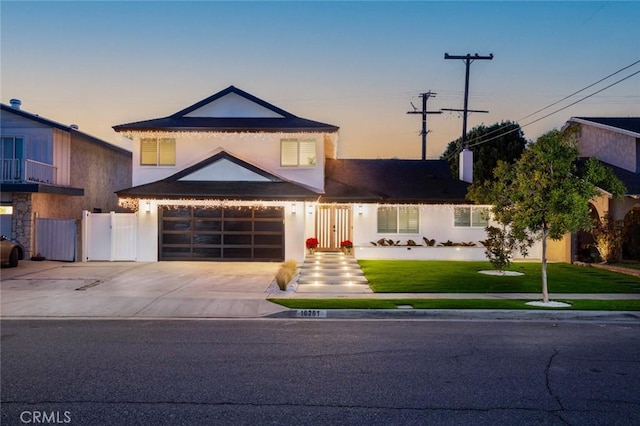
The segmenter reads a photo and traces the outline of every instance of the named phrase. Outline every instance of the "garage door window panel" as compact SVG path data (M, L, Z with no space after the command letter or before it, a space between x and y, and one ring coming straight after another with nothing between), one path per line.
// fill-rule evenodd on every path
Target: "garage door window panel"
M222 222L218 220L194 220L193 224L195 231L222 231Z
M230 234L224 234L224 245L252 245L252 235L246 235L242 234L238 235Z
M215 259L219 260L222 256L222 248L194 248L193 253L194 257L206 259Z
M193 245L220 245L222 242L222 236L219 234L194 234L193 239Z
M255 245L263 245L278 246L282 245L282 236L280 235L255 235L254 237L254 241Z

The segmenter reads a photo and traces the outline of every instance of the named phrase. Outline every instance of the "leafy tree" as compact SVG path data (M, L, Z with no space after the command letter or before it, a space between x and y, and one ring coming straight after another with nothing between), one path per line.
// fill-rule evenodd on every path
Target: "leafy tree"
M525 241L530 238L542 241L542 293L544 302L548 303L547 266L547 242L549 238L557 240L568 232L590 228L589 201L598 194L597 184L613 177L597 160L586 160L578 175L578 151L574 140L569 134L565 139L560 131L554 130L539 137L535 144L530 145L517 162L512 166L504 162L499 162L494 172L495 180L478 185L475 192L470 191L468 195L473 201L484 203L489 202L494 205L493 212L497 221L510 227L512 233L518 241ZM614 189L625 188L619 181L613 183ZM616 196L622 192L614 192Z
M466 136L474 155L473 178L475 182L482 182L493 178L493 171L499 160L511 163L515 162L522 154L527 144L519 124L509 121L505 121L488 126L482 125L473 128ZM458 154L461 150L462 137L449 143L441 158L448 161L452 174L457 177L459 168ZM498 137L485 143L480 142L497 136Z

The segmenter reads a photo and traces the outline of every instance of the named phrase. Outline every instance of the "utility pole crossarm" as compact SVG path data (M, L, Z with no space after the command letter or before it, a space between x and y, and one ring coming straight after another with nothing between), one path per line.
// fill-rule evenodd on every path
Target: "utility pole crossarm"
M473 55L469 54L465 55L450 55L447 53L445 53L444 59L452 59L473 60L477 59L484 60L492 60L493 58L493 54L491 54L487 56L482 56L477 54L477 53Z
M422 139L422 160L426 160L426 137L428 132L427 129L427 114L440 114L442 111L427 111L427 100L431 97L435 97L436 93L430 91L425 93L421 93L420 95L422 99L422 110L418 110L412 105L415 111L408 111L407 114L418 114L422 115L422 129L421 133Z
M469 82L470 67L471 63L475 60L493 60L493 54L486 56L482 56L476 53L473 55L469 54L465 55L450 55L446 52L443 59L459 59L464 60L466 66L465 79L464 110L463 108L463 122L462 145L463 149L467 149L466 135L467 133L467 116L469 111L468 106Z

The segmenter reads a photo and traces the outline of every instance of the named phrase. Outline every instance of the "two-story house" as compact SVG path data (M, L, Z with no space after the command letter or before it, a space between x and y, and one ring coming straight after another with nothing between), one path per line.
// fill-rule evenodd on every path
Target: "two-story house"
M56 241L36 247L38 239L38 221L43 224L46 219L74 221L71 225L75 235L80 235L76 227L82 217L82 211L105 212L118 210L118 199L114 191L131 186L131 152L82 132L74 125L68 126L21 109L21 101L12 98L9 105L1 104L0 177L1 201L1 233L13 237L23 244L27 258L47 249L55 251ZM80 243L72 240L71 245L64 248L65 253L71 251L70 258L57 260L77 260ZM45 257L56 259L57 253L43 253Z
M304 258L306 239L316 237L322 250L339 250L342 242L352 241L356 257L449 258L484 258L484 250L477 247L472 251L449 247L439 250L426 250L425 239L440 242L478 242L486 237L484 229L488 220L488 207L470 205L465 199L468 184L451 176L446 161L338 159L338 127L298 117L235 87L231 86L168 117L113 126L115 131L132 140L133 152L133 187L118 192L122 205L138 211L136 260L141 261L174 260L216 260L275 261ZM395 251L378 243L404 243Z
M609 215L615 220L625 220L633 209L635 215L640 215L640 117L573 117L565 124L564 128L575 128L578 142L578 149L581 157L594 157L611 169L618 178L625 184L627 191L624 198L617 199L603 192L601 196L595 199L591 203L595 214L600 217ZM589 240L589 236L583 232L580 236L582 245Z

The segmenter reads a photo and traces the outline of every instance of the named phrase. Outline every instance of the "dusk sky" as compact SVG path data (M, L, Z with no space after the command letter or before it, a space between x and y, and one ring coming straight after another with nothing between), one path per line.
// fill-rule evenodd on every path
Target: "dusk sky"
M428 109L462 108L465 66L462 60L445 60L443 55L494 54L492 61L475 61L471 66L470 109L489 110L489 114L470 114L468 127L508 120L526 124L640 70L640 63L569 99L532 117L522 118L640 59L640 2L550 2L271 2L49 1L1 1L1 101L7 105L12 98L20 99L24 110L66 124L77 124L82 131L119 145L122 141L110 126L129 122L168 116L233 84L237 87L298 116L340 126L339 155L344 158L420 158L420 115L407 115L412 103L420 108L419 92L433 90L438 96L429 100ZM605 91L523 129L529 140L563 124L572 116L640 116L640 73ZM462 119L456 112L428 116L428 158L438 158L448 142L461 136Z

